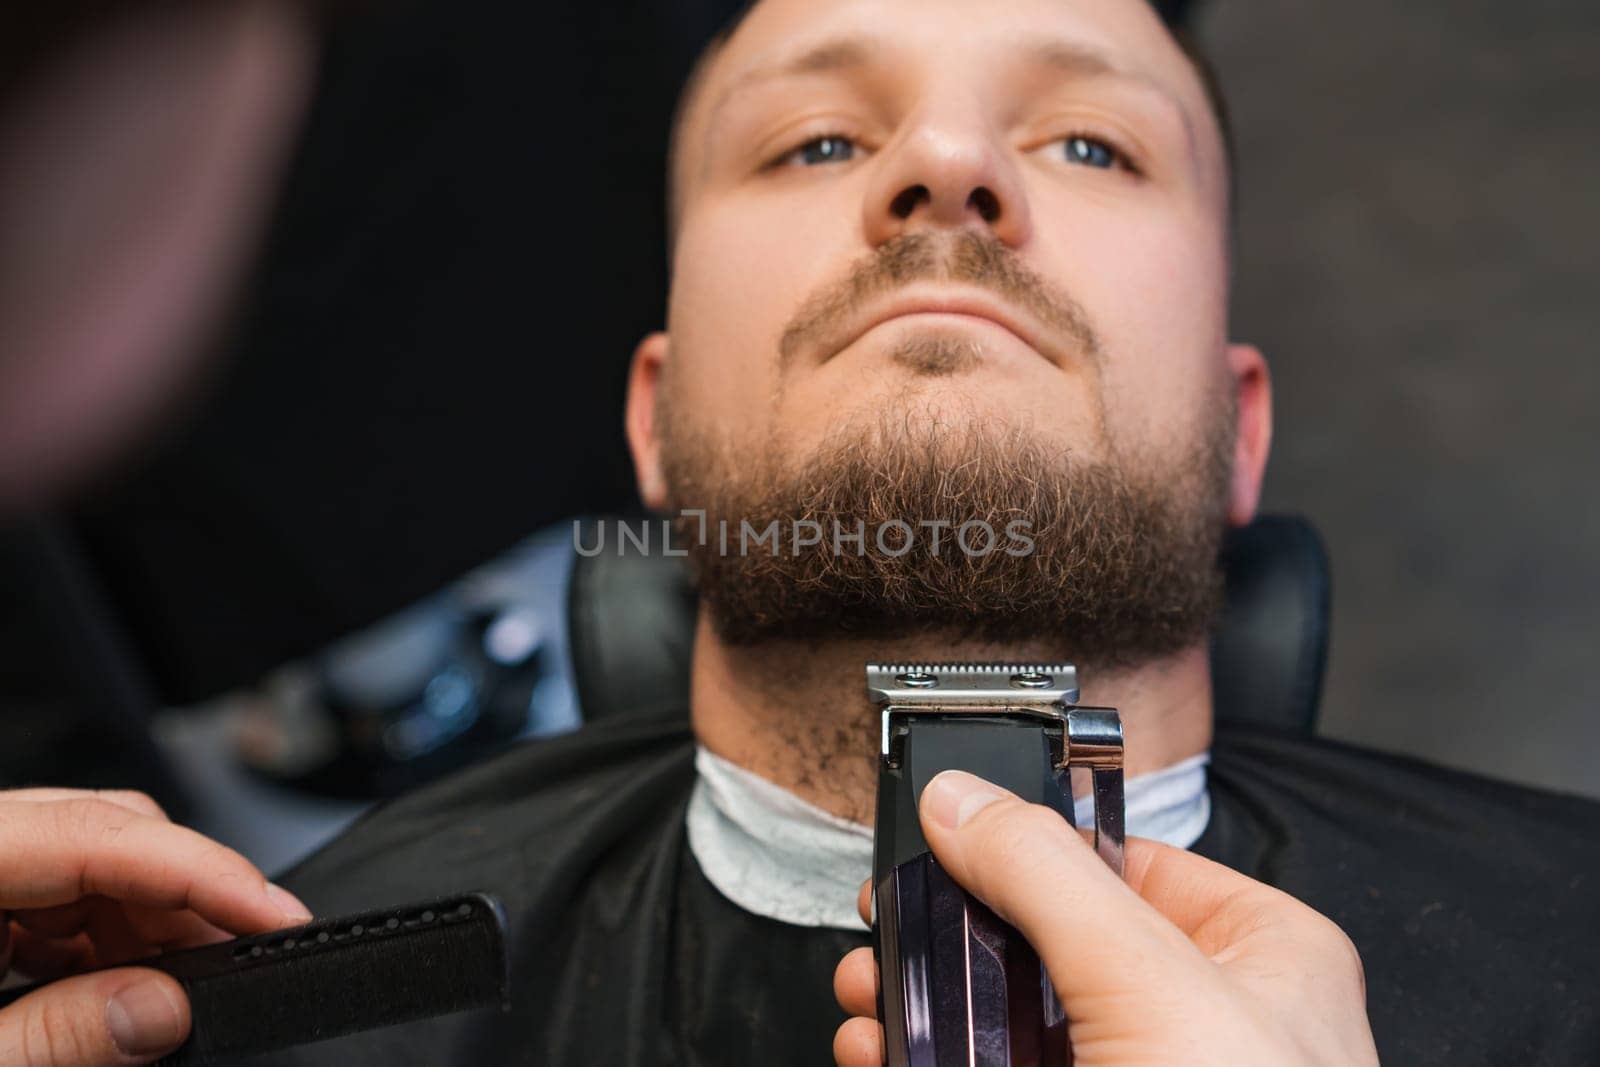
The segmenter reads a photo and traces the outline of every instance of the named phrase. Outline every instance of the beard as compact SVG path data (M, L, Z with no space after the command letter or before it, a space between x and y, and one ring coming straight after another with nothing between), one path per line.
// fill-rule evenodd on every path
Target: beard
M761 449L739 448L677 418L665 403L658 410L663 466L679 546L684 548L710 621L722 643L743 648L774 641L893 640L937 635L941 641L1007 645L1045 640L1077 662L1107 669L1137 666L1190 647L1204 638L1220 607L1222 583L1218 557L1229 491L1234 421L1231 405L1218 405L1197 440L1163 460L1133 461L1109 446L1110 460L1086 458L1033 430L978 416L952 418L949 409L902 411L844 424L808 456L791 457L770 437Z

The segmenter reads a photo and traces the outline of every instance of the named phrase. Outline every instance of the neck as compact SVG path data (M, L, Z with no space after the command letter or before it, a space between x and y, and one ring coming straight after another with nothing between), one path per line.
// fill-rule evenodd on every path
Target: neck
M876 794L879 716L865 694L864 667L869 662L1034 661L1071 658L1059 642L1043 641L994 645L929 636L893 641L844 639L815 642L769 642L756 647L730 647L719 641L703 609L697 627L691 671L692 725L699 741L713 752L781 786L830 813L870 826ZM1208 655L1203 643L1171 657L1130 670L1098 672L1087 666L1080 671L1081 703L1120 709L1126 744L1126 770L1130 776L1154 771L1206 750L1211 740L1212 710Z

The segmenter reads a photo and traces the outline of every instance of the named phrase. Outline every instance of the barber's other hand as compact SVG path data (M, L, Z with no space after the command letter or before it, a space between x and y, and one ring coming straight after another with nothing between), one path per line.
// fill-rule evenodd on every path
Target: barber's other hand
M1363 971L1355 947L1335 924L1290 896L1198 856L1148 840L1127 840L1125 881L1118 878L1060 816L967 773L950 771L933 778L920 800L921 825L937 859L953 878L1023 933L1042 959L1065 1007L1076 1067L1100 1067L1176 1063L1200 1067L1351 1067L1378 1063L1366 1012ZM875 1018L877 970L869 947L846 954L835 975L835 992L843 1009L852 1016L835 1035L834 1052L839 1067L874 1067L882 1063L882 1029ZM864 887L860 905L866 918L870 887Z
M120 964L159 952L304 923L311 916L295 897L272 885L240 854L170 822L156 803L142 794L54 789L0 790L0 978L12 969L30 979L52 979L94 967ZM96 1067L147 1063L177 1048L190 1033L189 1004L176 980L147 968L120 967L111 971L62 979L0 1011L0 1067Z

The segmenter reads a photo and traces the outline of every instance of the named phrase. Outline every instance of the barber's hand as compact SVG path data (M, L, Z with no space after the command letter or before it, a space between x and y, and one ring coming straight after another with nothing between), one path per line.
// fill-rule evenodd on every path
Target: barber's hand
M156 803L142 794L51 789L0 791L0 978L12 969L31 979L53 979L89 968L123 963L156 953L309 922L309 913L291 894L268 883L260 872L239 854L169 821ZM190 1008L178 982L150 968L121 967L116 970L64 979L0 1011L0 1067L95 1067L147 1063L173 1050L188 1037Z
M921 825L937 859L952 877L1020 931L1040 955L1065 1008L1076 1067L1101 1067L1177 1063L1202 1067L1348 1067L1378 1063L1366 1012L1364 977L1357 951L1335 924L1291 897L1208 860L1143 838L1127 840L1125 883L1059 815L963 772L945 772L932 780L920 800ZM874 1067L882 1062L882 1029L875 1018L877 969L869 947L846 954L835 974L835 993L850 1018L836 1033L833 1052L840 1067ZM867 917L869 885L860 898Z

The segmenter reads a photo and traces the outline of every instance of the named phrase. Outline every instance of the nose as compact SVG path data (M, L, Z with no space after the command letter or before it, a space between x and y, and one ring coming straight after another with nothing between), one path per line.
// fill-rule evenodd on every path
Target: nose
M971 109L948 109L937 115L926 113L918 117L887 146L864 203L866 236L873 247L918 227L986 228L1013 249L1026 242L1030 231L1029 209L1016 163L990 124Z

